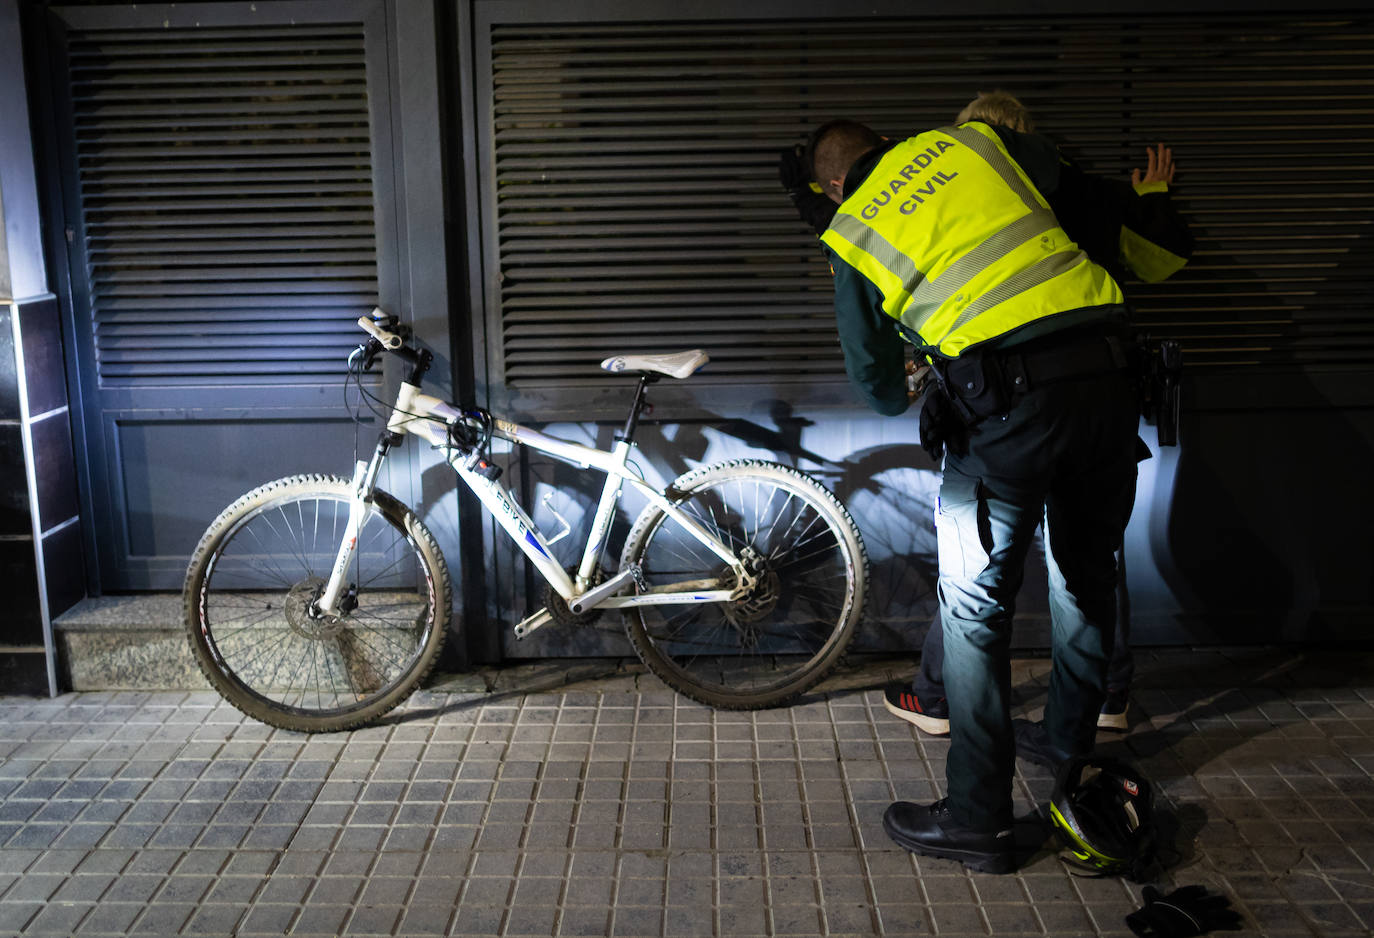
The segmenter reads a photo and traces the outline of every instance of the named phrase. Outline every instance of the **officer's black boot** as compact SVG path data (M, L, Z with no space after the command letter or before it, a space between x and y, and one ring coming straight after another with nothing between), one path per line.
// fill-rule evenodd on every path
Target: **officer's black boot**
M950 813L946 798L931 805L919 805L907 802L897 802L889 806L884 816L884 829L897 844L917 854L958 861L976 871L999 874L1011 873L1015 866L1015 843L1011 827L995 832L975 831L959 826Z

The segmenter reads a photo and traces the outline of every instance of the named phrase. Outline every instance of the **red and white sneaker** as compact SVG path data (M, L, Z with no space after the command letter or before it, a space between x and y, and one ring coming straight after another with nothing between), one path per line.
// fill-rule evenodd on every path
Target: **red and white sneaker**
M1128 713L1129 706L1128 695L1126 691L1113 691L1109 690L1106 699L1098 717L1097 724L1098 728L1119 731L1125 731L1129 729Z
M920 700L913 691L909 682L894 682L884 686L884 704L887 710L896 716L914 725L924 733L934 736L948 736L950 731L947 701L942 697L924 701Z

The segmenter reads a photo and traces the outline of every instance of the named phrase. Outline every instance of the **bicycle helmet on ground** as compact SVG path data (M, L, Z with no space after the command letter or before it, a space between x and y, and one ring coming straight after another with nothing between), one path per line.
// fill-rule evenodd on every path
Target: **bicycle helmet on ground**
M1051 821L1064 848L1061 857L1068 863L1098 875L1124 875L1137 880L1143 877L1154 860L1156 834L1152 786L1138 771L1123 761L1101 756L1089 755L1069 759L1059 769L1050 806Z

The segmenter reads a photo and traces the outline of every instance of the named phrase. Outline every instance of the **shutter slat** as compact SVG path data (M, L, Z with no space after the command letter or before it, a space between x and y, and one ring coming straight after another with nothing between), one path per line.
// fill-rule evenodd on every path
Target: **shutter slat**
M206 230L195 226L234 224L250 235L255 231L262 231L266 237L294 237L306 228L296 226L314 222L351 223L349 227L359 230L370 228L371 212L321 212L301 211L291 213L292 225L281 225L281 213L265 213L221 214L201 213L191 216L177 216L161 215L139 218L137 229L124 225L121 218L87 219L87 228L93 240L100 238L114 238L165 237L165 228L195 232Z
M249 102L279 96L284 89L266 82L257 84L246 82L240 79L231 84L219 84L211 94L202 87L161 87L157 88L159 101L177 101L184 107L186 101L210 98L216 106L220 101L230 114L241 105L235 101ZM289 104L277 104L277 106L303 110L315 102L346 102L356 105L351 99L365 100L367 85L337 81L315 87L298 83L292 86L292 99ZM132 102L143 104L146 98L138 85L120 86L74 89L81 103L90 109L99 108L103 114L107 104L120 102Z

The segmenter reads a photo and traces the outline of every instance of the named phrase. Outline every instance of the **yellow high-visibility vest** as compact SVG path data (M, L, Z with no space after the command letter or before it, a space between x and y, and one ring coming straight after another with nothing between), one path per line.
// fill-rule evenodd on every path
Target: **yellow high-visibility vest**
M990 127L979 122L929 131L900 142L882 156L865 181L839 207L822 240L882 292L884 311L921 338L921 343L947 358L1034 321L1079 309L1125 302L1122 291L1106 270L1091 261L1062 230L1046 202Z

